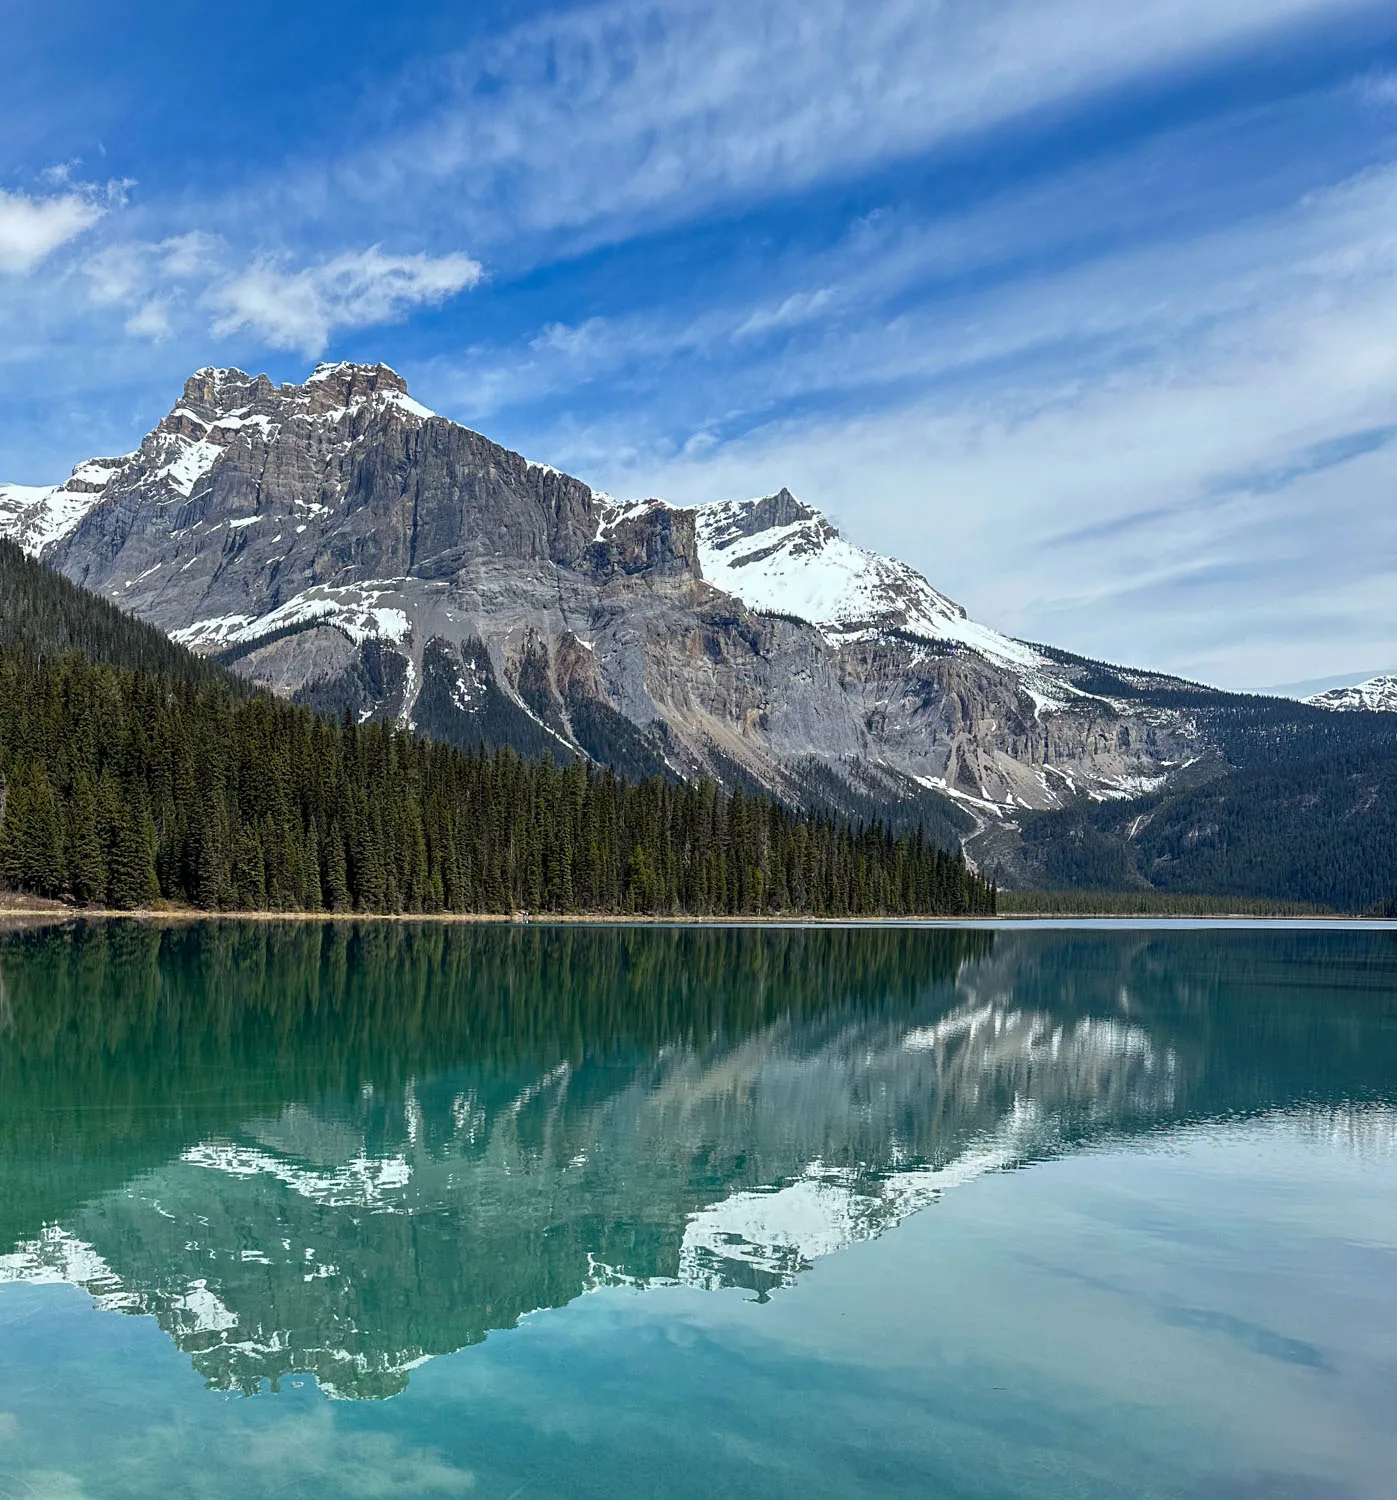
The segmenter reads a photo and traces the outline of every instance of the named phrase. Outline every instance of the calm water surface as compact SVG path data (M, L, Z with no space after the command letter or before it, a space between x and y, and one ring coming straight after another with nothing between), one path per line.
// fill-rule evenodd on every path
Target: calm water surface
M1284 930L658 930L210 924L169 930L120 924L0 936L0 1496L658 1496L1195 1497L1199 1500L1392 1500L1397 1470L1397 934Z

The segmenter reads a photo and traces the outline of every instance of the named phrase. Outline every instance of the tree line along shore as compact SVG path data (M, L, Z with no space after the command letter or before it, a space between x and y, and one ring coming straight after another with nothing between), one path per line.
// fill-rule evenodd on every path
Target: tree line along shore
M468 752L419 738L391 724L330 720L263 694L0 543L0 881L18 893L126 911L165 902L211 911L666 915L698 917L983 915L995 911L996 891L952 852L924 837L793 812L771 800L712 784L655 778L636 783L584 761L524 760L510 750Z

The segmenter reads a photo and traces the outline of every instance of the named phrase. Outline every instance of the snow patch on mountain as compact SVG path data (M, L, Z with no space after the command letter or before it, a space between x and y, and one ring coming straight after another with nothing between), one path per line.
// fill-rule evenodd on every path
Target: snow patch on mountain
M1311 696L1304 701L1316 706L1337 711L1360 711L1397 712L1397 676L1384 674L1353 686L1334 689Z
M321 623L338 629L357 645L371 638L401 644L411 634L411 623L405 609L379 602L397 595L392 583L370 583L351 586L319 586L302 592L276 609L259 616L232 614L200 620L170 633L174 640L198 652L215 653L237 645L247 645L280 630Z
M619 525L639 518L654 508L669 509L667 502L654 498L632 502L612 502L600 504L597 512L598 520L593 540L597 543L606 541Z
M356 395L344 404L326 409L314 410L311 414L315 419L332 423L337 422L367 406L385 409L390 407L420 420L426 420L438 416L435 412L403 393L395 390L384 390L364 395Z
M182 497L189 498L198 480L211 471L223 454L224 445L204 440L191 440L178 434L168 434L164 446L168 459L152 476L155 480L165 479Z
M389 367L382 364L372 367L343 362L318 364L302 388L314 407L315 398L322 393L312 388L327 386L344 387L346 394L341 403L328 407L315 407L314 414L319 417L337 420L365 405L394 408L406 414L424 420L436 417L436 413L408 395L405 380Z
M96 458L80 462L67 480L55 485L35 486L0 484L0 536L15 541L29 555L37 557L45 548L71 534L102 497L111 481L134 455L129 454L113 458Z

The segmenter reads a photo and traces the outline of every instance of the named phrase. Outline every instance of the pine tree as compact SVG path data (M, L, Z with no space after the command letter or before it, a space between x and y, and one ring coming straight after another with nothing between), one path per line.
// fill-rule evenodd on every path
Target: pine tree
M250 910L264 910L267 902L265 857L256 825L247 825L238 834L233 862L232 876L236 902L240 907Z
M224 903L228 884L228 871L222 852L222 842L219 838L214 814L210 811L199 822L193 887L190 894L195 904L207 910L216 910Z
M102 901L106 886L106 869L99 823L98 786L89 770L83 769L74 779L68 807L68 868L69 890L79 903L88 904Z
M144 905L158 895L158 884L153 861L153 849L147 826L148 809L133 808L114 779L104 772L98 787L99 821L103 837L106 872L105 898L108 905L117 909L132 909Z
M4 825L0 825L0 873L15 888L48 898L65 890L63 841L56 797L43 764L31 761L22 764L5 789Z
M323 843L323 875L322 879L324 904L329 911L340 912L348 910L351 904L343 837L337 824L331 823Z

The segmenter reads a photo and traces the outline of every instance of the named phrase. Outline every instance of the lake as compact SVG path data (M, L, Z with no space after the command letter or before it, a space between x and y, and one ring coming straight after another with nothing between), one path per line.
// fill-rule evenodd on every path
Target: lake
M678 1496L1194 1497L1198 1500L1391 1500L1397 1468L1397 933L1258 926L699 928L214 922L190 925L92 924L0 934L0 1497Z

